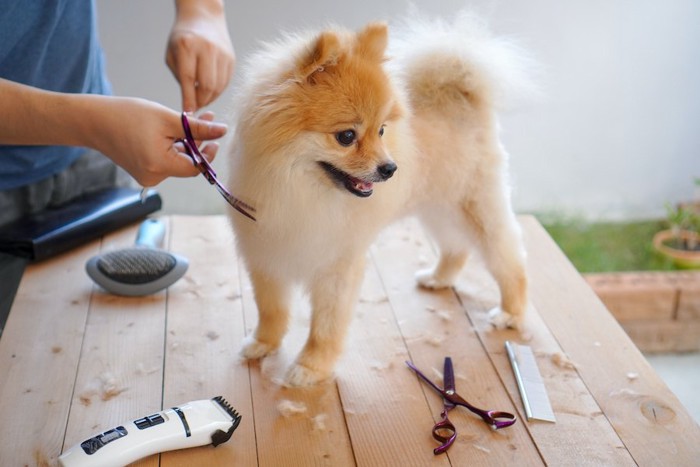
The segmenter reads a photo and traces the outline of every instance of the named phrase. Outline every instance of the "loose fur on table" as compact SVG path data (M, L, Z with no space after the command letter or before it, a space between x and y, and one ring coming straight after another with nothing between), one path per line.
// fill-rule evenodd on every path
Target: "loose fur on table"
M516 46L490 34L481 20L466 12L451 23L410 19L395 27L375 22L356 32L337 27L313 33L291 34L265 46L249 60L236 101L235 134L230 152L230 192L256 208L256 222L231 210L230 215L239 249L252 280L259 316L257 328L244 345L242 356L252 359L261 358L279 348L289 323L291 289L300 285L309 295L312 310L311 327L306 344L286 374L286 384L297 386L314 384L331 376L343 345L364 272L366 252L379 230L402 215L418 216L441 250L436 267L416 273L419 284L428 288L450 287L467 259L470 244L480 249L501 291L501 305L494 319L495 325L517 327L526 309L527 289L521 233L511 207L506 154L498 138L496 110L508 93L524 88L523 60Z

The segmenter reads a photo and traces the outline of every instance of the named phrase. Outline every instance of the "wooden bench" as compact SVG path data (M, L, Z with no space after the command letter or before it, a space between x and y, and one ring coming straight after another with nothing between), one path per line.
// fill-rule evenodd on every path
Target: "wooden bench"
M84 273L85 261L99 252L133 244L136 225L49 261L30 266L24 276L0 342L0 466L54 465L62 450L117 424L192 400L224 396L244 417L229 443L166 453L139 461L138 466L221 466L336 465L386 466L437 465L697 465L700 460L700 428L657 375L582 278L532 217L521 217L528 248L531 304L524 333L493 330L486 314L497 302L498 291L476 257L468 266L455 289L432 293L415 287L414 271L431 263L435 253L414 220L403 221L386 230L372 247L367 273L346 350L333 381L311 389L288 389L277 384L285 366L303 343L307 331L308 307L301 296L284 349L262 363L241 361L238 354L242 339L253 330L257 317L250 286L235 249L225 217L174 217L167 217L169 249L191 260L186 276L167 290L146 298L113 297L97 288ZM495 432L463 408L450 412L459 436L447 455L434 456L430 431L442 408L439 396L416 378L403 362L409 359L437 379L446 354L454 359L458 392L477 406L515 412L520 419L514 426ZM532 346L556 415L557 423L527 422L503 345L507 339ZM279 409L282 402L292 401L305 410L293 415Z

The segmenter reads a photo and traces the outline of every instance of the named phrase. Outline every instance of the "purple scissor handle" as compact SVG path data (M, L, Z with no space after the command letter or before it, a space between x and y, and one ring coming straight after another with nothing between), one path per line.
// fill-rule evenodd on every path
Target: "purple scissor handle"
M463 406L480 417L494 430L500 429L513 425L516 421L515 415L504 411L484 410L474 407L455 392L455 381L452 361L450 357L446 357L444 363L444 388L441 388L428 378L410 362L406 360L406 364L425 382L443 396L443 410L441 413L441 420L434 425L432 432L433 437L442 444L438 447L434 449L434 454L440 454L448 450L456 438L456 428L448 418L448 412L457 406Z
M191 131L188 119L183 111L181 118L183 129L185 134L185 138L177 140L184 145L186 152L191 158L196 168L202 173L209 183L215 186L219 192L233 208L245 216L255 221L255 217L251 213L257 211L253 207L240 200L234 196L221 184L216 177L216 173L203 155L202 155L197 146Z

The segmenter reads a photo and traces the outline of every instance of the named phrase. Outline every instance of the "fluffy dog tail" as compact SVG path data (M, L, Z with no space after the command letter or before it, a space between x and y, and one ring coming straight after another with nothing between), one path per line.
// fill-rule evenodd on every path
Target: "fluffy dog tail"
M534 60L513 40L493 35L479 16L469 11L462 11L450 23L440 19L427 19L415 12L393 29L390 60L395 62L398 75L405 83L412 106L417 110L428 108L442 109L455 103L467 101L476 108L490 109L508 107L523 98L529 98L538 93L534 78L536 68Z

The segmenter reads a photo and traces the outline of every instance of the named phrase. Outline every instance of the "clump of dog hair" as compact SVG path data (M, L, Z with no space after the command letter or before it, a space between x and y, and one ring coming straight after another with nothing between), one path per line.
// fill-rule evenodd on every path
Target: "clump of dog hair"
M277 410L283 417L287 418L306 413L307 411L307 407L304 403L283 399L277 405Z
M312 418L313 426L313 431L315 431L322 432L327 430L326 426L327 414L323 413L317 415Z
M551 359L552 362L559 367L572 370L577 370L577 365L572 361L565 355L562 353L559 352L552 354Z

